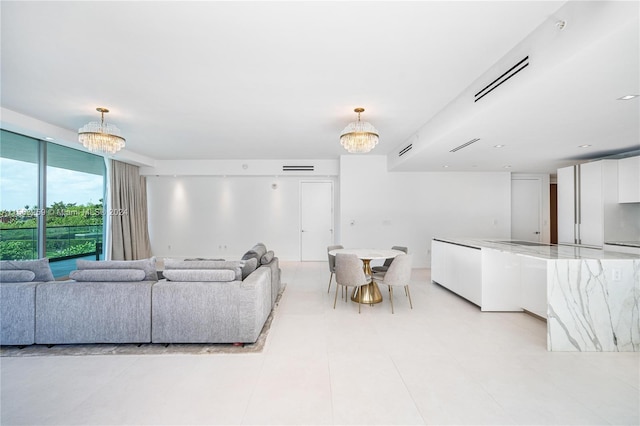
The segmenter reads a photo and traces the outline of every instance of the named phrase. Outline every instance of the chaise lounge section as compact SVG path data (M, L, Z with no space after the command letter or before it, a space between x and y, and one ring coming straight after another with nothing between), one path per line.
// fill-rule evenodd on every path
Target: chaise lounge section
M36 287L46 281L54 280L47 258L35 260L23 261L0 261L0 345L31 345L35 343Z
M154 285L152 297L152 343L255 343L272 309L271 294L271 268L259 268L242 278L239 272L246 261L237 261L238 266L232 269L217 269L222 267L221 262L209 261L194 262L184 261L175 261L166 259L164 275L169 279L162 280Z
M151 302L152 286L157 280L155 258L136 261L77 261L78 270L69 274L73 281L61 281L49 282L38 285L36 291L35 340L36 344L81 344L104 343L151 343Z

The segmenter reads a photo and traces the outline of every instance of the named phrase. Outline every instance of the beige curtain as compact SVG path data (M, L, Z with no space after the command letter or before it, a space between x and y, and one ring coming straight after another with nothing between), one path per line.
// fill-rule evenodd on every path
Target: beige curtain
M132 260L148 258L151 256L151 250L148 229L146 178L139 175L139 167L121 162L112 160L110 181L111 193L111 204L110 208L111 220L111 260Z

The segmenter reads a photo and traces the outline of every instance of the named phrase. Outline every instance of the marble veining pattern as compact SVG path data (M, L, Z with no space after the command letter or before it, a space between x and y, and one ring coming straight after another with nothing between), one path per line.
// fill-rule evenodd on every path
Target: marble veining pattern
M548 337L547 342L548 350L559 351L640 351L640 260L605 260L599 259L565 260L559 259L550 263L548 270Z

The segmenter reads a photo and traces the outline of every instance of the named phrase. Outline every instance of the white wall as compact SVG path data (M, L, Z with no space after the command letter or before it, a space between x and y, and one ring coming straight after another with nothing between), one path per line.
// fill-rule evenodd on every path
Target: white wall
M364 155L346 155L341 157L340 166L341 244L347 247L390 247L394 245L407 246L414 255L414 267L430 267L430 246L432 237L510 238L511 194L511 176L509 172L486 173L439 172L388 172L386 156Z
M430 267L430 245L432 237L510 238L510 173L406 172L387 172L386 156L366 155L345 155L340 158L340 178L321 176L310 177L220 176L147 176L150 236L153 254L159 257L218 257L228 259L238 258L258 241L263 242L283 260L299 260L300 181L317 180L330 180L334 182L336 243L349 247L365 247L386 248L395 245L407 246L414 255L414 267ZM277 189L272 189L272 183L277 183Z
M194 257L238 259L257 242L263 242L283 260L300 260L299 239L299 181L330 180L337 186L335 177L320 177L210 176L147 176L150 239L153 255L160 257ZM275 182L278 188L271 188Z

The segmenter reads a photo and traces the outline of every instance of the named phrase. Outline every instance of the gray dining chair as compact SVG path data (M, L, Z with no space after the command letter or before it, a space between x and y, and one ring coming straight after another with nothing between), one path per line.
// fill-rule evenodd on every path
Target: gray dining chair
M331 284L333 277L335 273L335 256L328 253L331 251L337 249L341 249L345 248L341 245L332 245L327 247L328 261L329 268L330 272L330 278L327 292L329 293L330 291Z
M388 269L392 262L393 262L394 258L390 258L385 260L384 264L380 266L375 266L370 269L372 269L372 273L385 273ZM403 246L394 246L390 249L401 251L405 253L406 254L408 254L408 248Z
M359 287L370 283L371 278L366 276L363 270L363 262L354 254L336 254L336 262L335 271L337 287L336 288L334 300L334 310L337 302L338 286L344 286L347 294L345 301L348 299L348 286ZM362 291L359 291L358 312L361 313L361 305Z
M403 286L405 290L405 294L409 300L411 310L412 308L412 302L409 288L409 284L411 275L412 259L412 255L406 254L402 254L395 257L386 273L373 273L373 278L376 283L387 285L389 288L390 300L391 302L392 314L394 313L393 296L393 286Z

